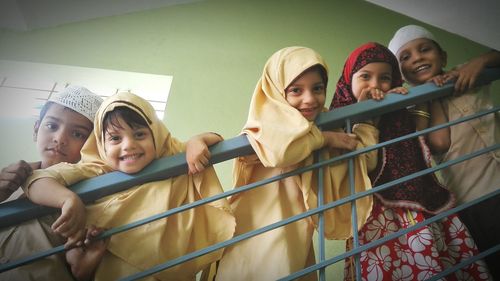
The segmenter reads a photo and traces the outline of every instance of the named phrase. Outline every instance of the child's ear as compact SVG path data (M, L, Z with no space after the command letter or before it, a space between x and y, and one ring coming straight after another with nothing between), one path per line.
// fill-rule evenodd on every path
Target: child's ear
M40 124L40 120L38 120L34 123L33 134L33 141L35 142L37 141L37 137Z
M442 51L441 53L442 61L442 68L446 67L447 63L447 53L446 51Z

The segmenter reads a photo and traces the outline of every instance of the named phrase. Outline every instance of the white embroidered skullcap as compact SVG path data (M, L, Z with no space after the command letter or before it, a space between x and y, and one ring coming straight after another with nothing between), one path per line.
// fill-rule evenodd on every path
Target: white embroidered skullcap
M87 118L92 122L94 122L94 118L97 111L103 100L101 97L84 87L74 85L70 85L63 90L57 94L52 95L47 102L53 102L71 109Z
M393 54L396 55L400 48L409 42L416 39L425 38L435 41L433 34L426 29L420 26L414 25L408 25L401 28L395 33L393 37L390 41L388 47Z

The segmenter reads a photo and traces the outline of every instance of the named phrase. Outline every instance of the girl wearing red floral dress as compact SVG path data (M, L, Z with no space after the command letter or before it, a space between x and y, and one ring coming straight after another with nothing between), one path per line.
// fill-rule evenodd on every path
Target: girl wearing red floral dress
M362 280L425 280L479 252L467 229L455 214L439 221L403 235L384 244L370 249L361 253L360 257ZM455 200L453 195L441 185L433 174L428 174L394 186L383 191L375 193L372 213L359 232L359 240L362 245L411 226L452 207ZM354 50L347 59L333 98L330 110L371 98L379 100L388 92L407 93L401 88L402 80L396 57L385 47L376 43L367 43ZM381 149L377 167L370 176L374 187L425 169L430 166L430 154L422 136L392 144ZM382 115L376 122L380 132L380 143L417 131L417 117L422 118L418 109L403 109ZM489 280L489 274L483 262L479 261L447 276L447 280ZM355 280L355 266L352 258L346 260L345 273L345 280ZM352 248L352 239L347 242L348 250Z

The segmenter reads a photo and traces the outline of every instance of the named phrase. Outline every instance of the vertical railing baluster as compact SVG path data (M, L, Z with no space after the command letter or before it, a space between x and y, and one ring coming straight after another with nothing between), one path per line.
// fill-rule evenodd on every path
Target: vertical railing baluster
M358 228L357 224L357 220L356 201L353 201L351 205L351 211L352 215L351 219L353 231L353 247L355 248L359 247ZM354 166L354 161L351 157L348 162L349 183L350 191L350 195L356 194L355 193ZM361 281L361 271L360 262L359 258L361 257L357 253L354 257L356 272L356 280ZM352 133L351 120L346 118L346 131L348 134Z
M324 226L324 213L323 211L318 214L318 239L319 257L319 261L322 262L325 260L325 249ZM323 206L324 202L324 167L320 167L318 170L318 196L317 201L318 207ZM320 149L314 153L314 164L322 160L321 153ZM326 279L325 268L321 268L319 271L319 281L325 281Z

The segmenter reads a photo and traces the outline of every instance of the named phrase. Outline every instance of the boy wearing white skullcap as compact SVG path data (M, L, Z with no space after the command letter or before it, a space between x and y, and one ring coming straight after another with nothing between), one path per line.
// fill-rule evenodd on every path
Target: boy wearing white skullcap
M51 96L41 110L39 118L35 123L33 136L42 161L28 163L22 160L2 169L0 176L0 202L11 196L34 170L48 167L61 162L77 163L80 159L80 150L92 131L95 113L102 102L102 98L83 87L77 86L69 86L60 92ZM52 248L63 243L60 237L52 232L51 225L54 221L53 216L46 216L23 223L14 227L3 229L0 233L0 264L28 256L36 252ZM54 255L24 266L19 267L0 274L0 280L73 280L71 273L67 268L66 263L62 257ZM25 197L22 193L17 192L11 197Z
M500 52L493 50L474 58L468 62L459 66L448 72L443 70L447 60L447 54L441 48L432 33L422 27L414 25L409 25L399 29L389 43L389 49L395 54L398 59L401 72L408 83L414 86L420 85L431 81L440 86L449 81L455 81L455 95L432 101L428 109L430 116L428 125L434 126L492 108L493 103L489 95L489 86L474 88L475 81L485 67L500 67ZM500 113L496 112L476 119L427 134L427 140L433 153L440 162L445 162L496 144L500 142ZM448 167L441 171L445 186L455 193L458 203L466 203L495 191L500 187L500 151L496 150ZM500 196L496 196L459 212L459 216L468 228L481 252L499 244L500 223L497 216L500 211ZM500 250L484 258L495 281L500 279Z
M39 162L28 163L22 160L3 169L0 175L0 202L4 201L15 191L16 191L33 170L47 167L60 162L66 162L75 163L80 160L80 150L93 128L93 120L96 112L103 100L100 96L83 87L70 85L60 92L52 95L41 109L38 120L35 122L33 138L36 143L41 159Z

